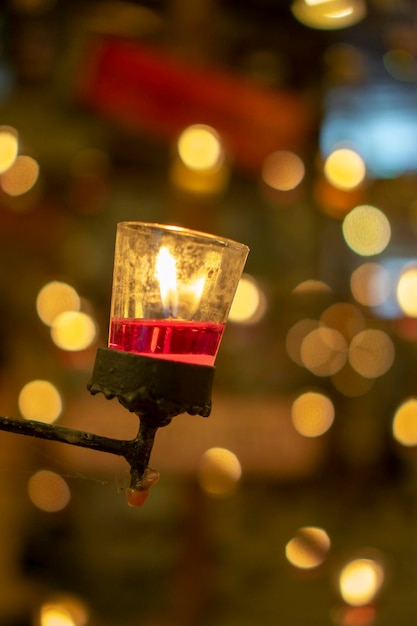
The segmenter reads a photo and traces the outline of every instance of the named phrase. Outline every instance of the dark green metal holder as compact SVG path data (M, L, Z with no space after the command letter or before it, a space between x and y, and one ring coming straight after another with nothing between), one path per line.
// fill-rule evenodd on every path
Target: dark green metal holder
M141 489L143 478L148 465L157 429L168 424L174 416L184 413L209 417L211 410L211 395L215 368L144 356L132 353L105 348L98 348L93 372L87 387L91 394L103 393L107 399L117 398L121 405L139 417L140 422L137 436L131 440L119 440L53 424L29 420L0 416L0 430L51 440L110 453L124 457L130 466L131 479L130 488Z

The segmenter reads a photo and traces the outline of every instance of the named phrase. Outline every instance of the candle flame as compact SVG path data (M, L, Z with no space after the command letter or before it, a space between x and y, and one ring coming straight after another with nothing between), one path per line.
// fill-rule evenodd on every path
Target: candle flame
M178 305L177 276L176 263L174 258L170 253L167 247L162 246L159 251L156 263L156 276L159 281L162 303L165 310L171 316L176 316Z

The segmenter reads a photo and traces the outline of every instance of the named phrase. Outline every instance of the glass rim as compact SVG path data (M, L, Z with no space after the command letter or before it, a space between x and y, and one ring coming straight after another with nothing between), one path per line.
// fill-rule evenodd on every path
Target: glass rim
M232 239L184 227L176 225L164 224L152 222L128 221L122 221L117 223L117 228L125 226L137 227L141 227L157 231L163 231L176 233L191 237L197 237L208 240L224 247L232 247L240 250L249 252L249 248L247 245Z

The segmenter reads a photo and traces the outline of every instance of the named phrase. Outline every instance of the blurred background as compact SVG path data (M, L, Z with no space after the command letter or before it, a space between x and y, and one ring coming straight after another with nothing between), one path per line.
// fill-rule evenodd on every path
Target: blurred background
M417 608L417 452L417 5L411 0L174 0L123 1L11 0L3 3L0 15L0 412L5 415L43 420L115 437L135 436L138 420L118 404L86 391L97 348L107 342L116 222L130 220L178 224L242 241L251 249L217 359L212 415L207 419L182 414L158 432L150 464L162 473L143 508L128 508L125 495L130 470L122 460L100 453L0 432L0 626L371 626L414 625Z

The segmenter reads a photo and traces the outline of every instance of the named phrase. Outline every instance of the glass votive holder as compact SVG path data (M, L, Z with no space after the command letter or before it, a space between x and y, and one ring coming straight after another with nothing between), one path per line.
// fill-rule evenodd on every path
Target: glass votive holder
M108 347L151 357L202 365L213 365L216 357L230 308L250 249L246 245L227 239L175 226L136 222L122 222L117 225Z

